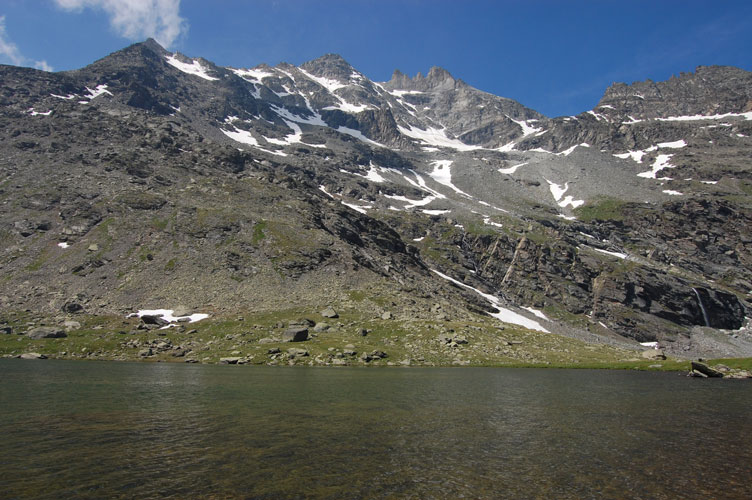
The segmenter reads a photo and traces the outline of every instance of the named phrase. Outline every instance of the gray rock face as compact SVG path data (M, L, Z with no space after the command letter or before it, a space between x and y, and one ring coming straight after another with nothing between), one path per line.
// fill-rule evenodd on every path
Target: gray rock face
M66 332L62 329L54 327L37 327L27 332L26 335L28 337L35 340L49 338L62 338L67 337Z

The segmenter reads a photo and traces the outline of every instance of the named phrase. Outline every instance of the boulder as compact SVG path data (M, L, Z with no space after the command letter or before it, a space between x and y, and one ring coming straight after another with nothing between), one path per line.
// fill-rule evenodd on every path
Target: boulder
M179 305L174 308L173 312L173 316L178 317L190 316L191 314L191 309L190 309L185 306Z
M387 311L381 315L381 319L384 320L391 320L393 317L391 312Z
M169 322L160 316L152 315L144 315L140 317L144 324L149 325L163 326L169 324Z
M76 302L66 302L61 308L63 312L70 314L75 314L84 312L84 307L80 303Z
M650 360L665 360L666 358L665 353L660 349L650 349L642 352L642 358Z
M320 322L315 325L313 330L318 333L322 332L327 331L330 327L327 323L323 322Z
M692 370L700 373L708 377L713 378L719 378L723 377L723 373L703 363L696 361L692 361L691 366Z
M47 356L44 355L39 353L34 352L30 352L28 353L24 353L19 356L20 359L34 360L39 359L47 359Z
M220 358L220 364L238 364L241 358L239 357L222 357L224 358Z
M300 357L304 357L309 356L309 351L305 349L299 348L290 348L286 350L290 358Z
M12 327L8 326L4 326L0 327L0 334L12 334Z
M299 342L308 340L308 328L303 326L296 326L292 325L288 327L282 335L282 342Z
M337 312L331 307L328 307L323 310L320 313L322 317L329 318L334 319L332 318L337 318L339 317Z
M64 330L54 327L37 327L27 332L26 335L28 337L35 340L47 338L61 338L68 337Z
M67 321L64 321L63 325L66 331L77 330L81 328L81 324L77 321L69 320L65 320Z

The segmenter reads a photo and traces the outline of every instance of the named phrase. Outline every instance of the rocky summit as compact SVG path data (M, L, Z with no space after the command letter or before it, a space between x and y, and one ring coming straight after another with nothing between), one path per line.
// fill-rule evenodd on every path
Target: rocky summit
M148 310L183 309L183 321L157 318L181 331L201 331L202 323L190 313L208 315L216 339L235 331L221 357L234 363L252 359L243 342L260 351L255 360L348 363L451 363L576 361L560 338L587 349L614 348L632 352L657 344L671 357L752 357L752 336L748 324L752 295L752 73L732 67L701 67L666 81L611 85L595 108L575 116L549 118L513 100L479 91L439 67L412 78L396 70L390 82L373 82L338 55L329 54L303 64L233 68L167 51L152 40L127 47L79 70L57 73L0 65L0 270L0 325L8 335L73 323L87 332L152 330ZM213 340L205 338L201 347L173 340L125 338L103 342L111 354L121 348L145 358L167 350L193 361ZM348 351L268 346L289 337L305 346L340 333ZM69 341L67 349L78 348L75 326L65 338L47 338L29 348ZM408 341L416 331L439 339ZM367 350L348 343L372 342Z

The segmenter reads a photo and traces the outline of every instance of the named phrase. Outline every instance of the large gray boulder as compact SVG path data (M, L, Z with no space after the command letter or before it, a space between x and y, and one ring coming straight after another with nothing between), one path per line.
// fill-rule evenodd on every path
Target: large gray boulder
M27 332L26 336L32 339L37 340L47 338L62 338L67 337L66 332L62 329L55 327L37 327Z
M282 342L299 342L308 340L308 328L303 326L290 326L283 332L282 337Z

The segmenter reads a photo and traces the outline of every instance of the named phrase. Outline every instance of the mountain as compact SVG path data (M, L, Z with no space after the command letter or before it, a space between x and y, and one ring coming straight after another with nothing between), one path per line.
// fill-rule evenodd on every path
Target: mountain
M595 109L573 116L549 118L513 100L488 94L436 67L412 78L396 70L390 82L374 82L333 53L297 66L287 64L240 69L168 52L151 39L116 52L80 70L58 73L1 66L0 261L5 286L0 298L5 324L60 322L69 314L121 318L133 311L179 305L220 318L321 310L329 304L362 316L395 317L407 327L420 320L442 332L458 325L501 320L516 331L524 328L632 350L655 340L675 356L750 356L752 341L747 324L752 296L752 73L731 67L702 67L666 81L611 85Z

